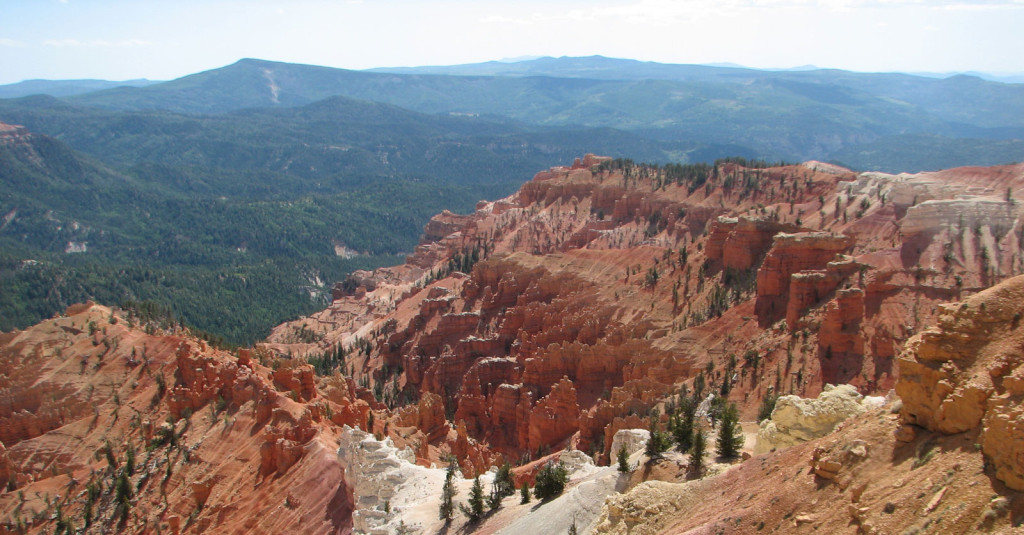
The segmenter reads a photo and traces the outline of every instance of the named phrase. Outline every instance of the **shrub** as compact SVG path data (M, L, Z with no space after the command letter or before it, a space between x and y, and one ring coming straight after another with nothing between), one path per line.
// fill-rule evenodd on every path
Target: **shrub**
M778 395L774 393L767 393L762 399L761 405L760 405L757 418L758 422L760 422L769 419L778 399Z
M543 501L556 497L562 493L568 480L568 474L567 470L561 463L555 464L549 462L545 467L541 469L536 478L534 493L537 498Z
M529 487L527 483L523 482L520 490L521 498L521 504L525 504L529 503L531 499Z

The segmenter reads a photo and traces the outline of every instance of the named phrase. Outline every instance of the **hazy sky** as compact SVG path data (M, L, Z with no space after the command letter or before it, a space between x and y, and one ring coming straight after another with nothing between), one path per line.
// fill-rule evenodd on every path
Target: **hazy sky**
M358 69L383 66L445 65L523 56L601 55L672 63L734 63L755 67L791 67L809 64L860 71L982 71L1000 73L1024 73L1024 0L545 0L541 1L311 0L274 1L264 0L0 0L0 84L35 78L169 79L235 62L245 57Z

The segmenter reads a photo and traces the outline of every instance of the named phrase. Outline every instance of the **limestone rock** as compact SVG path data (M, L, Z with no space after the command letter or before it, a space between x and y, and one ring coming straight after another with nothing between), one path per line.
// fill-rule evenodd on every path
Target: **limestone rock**
M850 417L866 411L861 402L863 398L852 385L826 385L824 391L815 399L806 399L795 396L783 396L778 399L770 419L761 423L754 452L762 453L775 449L787 447L829 434L840 423Z
M627 456L631 456L635 453L645 450L646 445L650 438L650 432L646 429L621 429L616 431L611 443L610 453L615 457L623 446L626 448Z

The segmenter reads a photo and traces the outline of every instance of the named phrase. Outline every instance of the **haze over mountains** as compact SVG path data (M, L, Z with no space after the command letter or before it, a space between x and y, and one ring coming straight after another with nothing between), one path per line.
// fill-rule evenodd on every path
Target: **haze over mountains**
M32 91L50 94L0 100L0 122L26 126L4 149L8 172L46 178L20 183L4 181L0 209L11 218L0 233L7 268L16 281L28 275L20 266L27 260L39 261L55 284L42 298L13 293L6 297L24 325L73 302L70 296L106 296L105 302L151 298L168 304L192 323L239 341L251 341L288 316L309 312L332 280L340 279L359 258L365 267L391 261L380 257L410 251L426 218L443 209L468 211L476 200L507 195L536 170L589 151L651 162L707 162L730 156L776 160L832 160L851 167L896 172L1003 163L1024 160L1024 85L999 83L966 76L938 79L900 74L868 74L831 70L765 71L729 67L661 64L592 56L448 66L357 71L250 59L167 82L34 81L0 87L0 96ZM225 302L260 304L262 320L244 327L210 320L209 308L226 317ZM126 264L165 270L151 282L125 286L109 277L88 275ZM218 281L240 271L244 280L266 279L264 300L244 291L218 296ZM210 307L186 307L177 292L191 293L199 286L210 296ZM98 177L86 186L81 177Z

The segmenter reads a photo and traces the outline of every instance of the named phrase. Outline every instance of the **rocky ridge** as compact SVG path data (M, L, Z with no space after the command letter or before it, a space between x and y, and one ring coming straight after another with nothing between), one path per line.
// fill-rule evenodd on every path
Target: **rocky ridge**
M654 167L590 156L569 165L540 172L513 197L479 204L473 215L440 214L429 224L419 247L404 265L355 274L335 287L335 301L321 313L279 326L265 344L235 352L216 350L171 325L141 324L130 313L88 304L22 332L0 334L0 441L0 473L12 487L0 497L4 530L41 532L68 518L129 531L340 532L436 525L436 502L386 513L414 473L454 456L467 479L507 460L517 466L516 482L530 481L544 461L563 458L583 467L583 457L608 465L615 445L649 424L648 413L698 389L724 395L750 421L764 397L785 393L814 398L830 383L849 383L858 396L908 388L901 421L892 408L868 410L828 435L754 458L709 478L687 482L681 453L621 478L611 468L587 469L567 500L543 505L535 523L513 524L529 507L506 507L478 528L567 529L564 504L571 503L609 533L628 525L652 532L726 529L735 531L845 529L879 532L942 521L942 532L1019 525L1021 504L1015 492L1020 452L1002 445L1020 437L1014 353L1013 306L1016 289L990 303L983 288L1021 271L1021 234L1014 193L1024 182L1024 165L914 175L858 174L818 164L761 169L724 161L713 167ZM933 201L971 202L981 213L1000 203L1008 218L961 218L923 205ZM693 501L660 483L643 486L661 499L622 495L604 518L595 502L645 480L685 486ZM124 473L134 489L126 503L115 490ZM130 450L145 462L130 476L125 470ZM1005 349L997 359L969 355L988 347ZM956 334L962 322L970 333L994 330L992 339ZM966 296L964 312L937 305ZM952 512L942 508L954 497L966 504ZM918 333L941 315L939 331ZM1001 310L990 324L981 308Z
M433 409L428 431L411 439L422 464L458 449L474 453L461 463L469 474L505 459L517 460L571 444L607 463L613 436L617 430L646 426L640 415L680 388L692 389L697 374L713 389L730 382L729 397L750 417L762 397L779 392L815 397L826 384L853 384L862 394L885 393L896 383L895 357L901 344L934 317L936 304L973 292L1020 269L1021 225L1011 193L1024 183L1024 166L956 170L916 175L855 174L838 168L809 165L761 169L725 162L704 172L651 167L589 156L570 165L540 172L513 197L479 204L475 213L465 216L443 213L427 224L422 243L404 265L358 274L339 286L338 298L323 312L276 328L267 345L283 352L315 354L333 346L363 348L347 359L345 372L376 390L382 403L395 408L429 396ZM982 212L1001 205L1005 218L959 218L942 211L924 217L928 202L964 202ZM287 344L296 329L309 329L323 338L319 344ZM451 423L435 421L442 412Z

